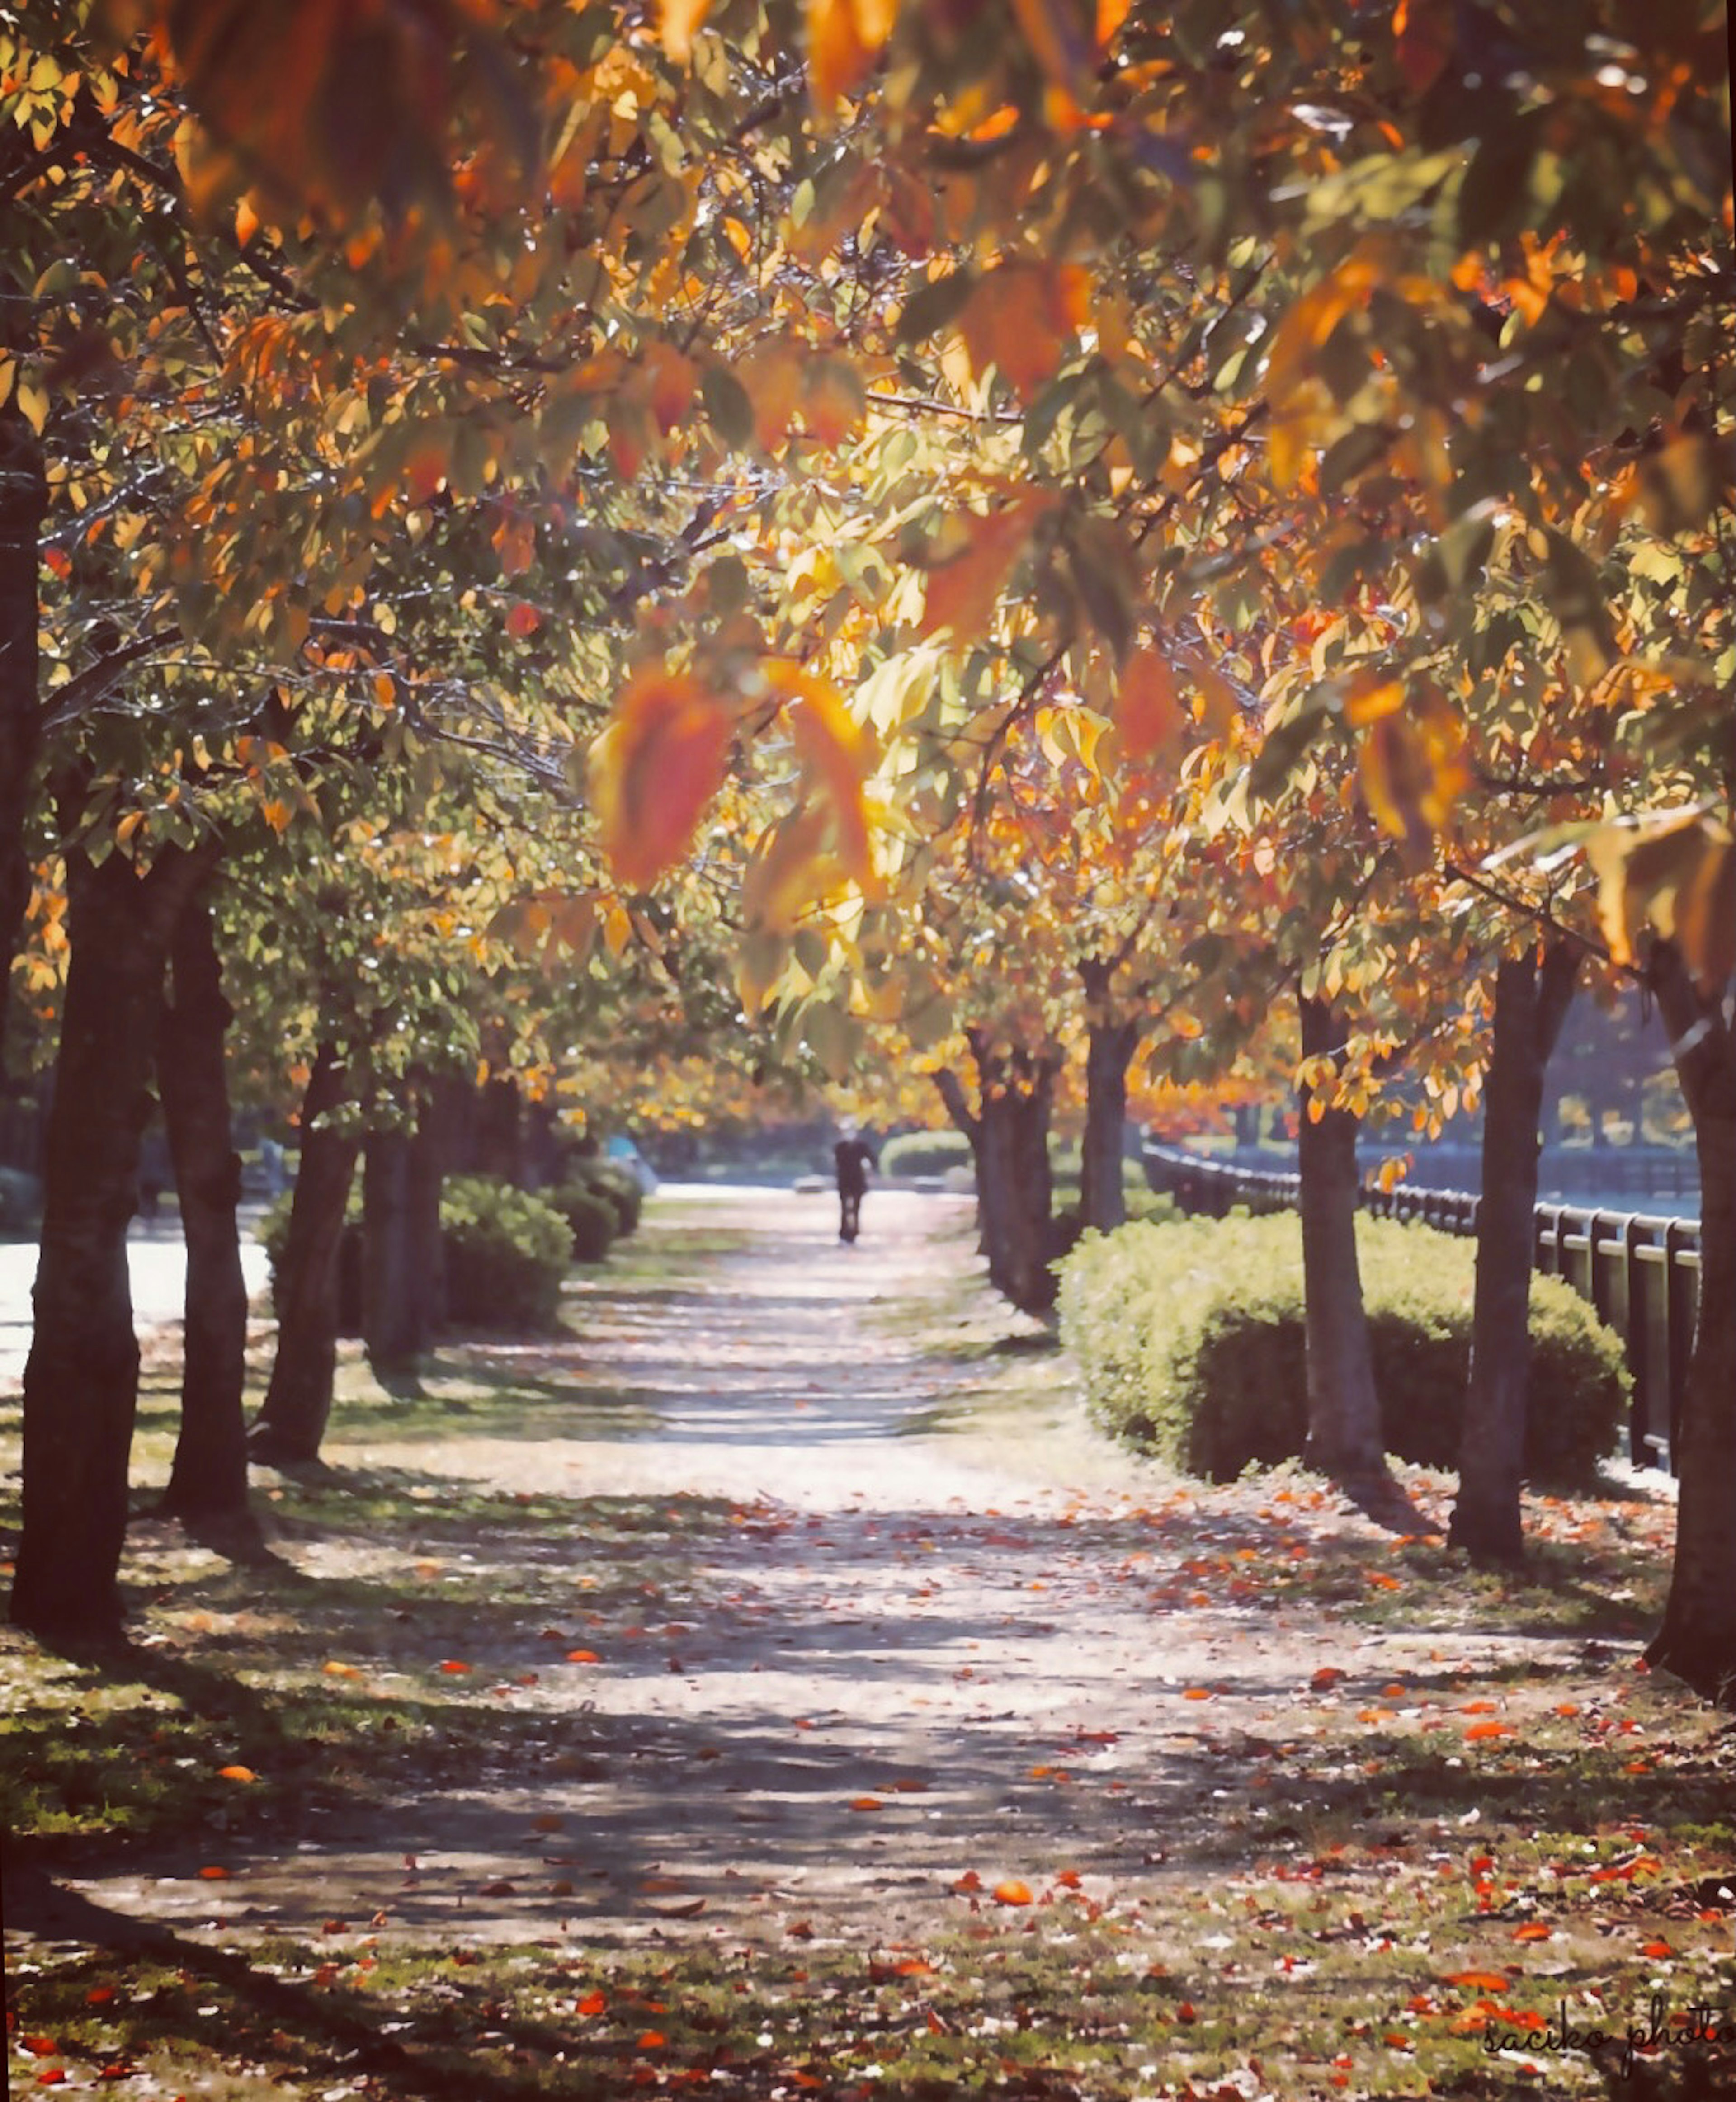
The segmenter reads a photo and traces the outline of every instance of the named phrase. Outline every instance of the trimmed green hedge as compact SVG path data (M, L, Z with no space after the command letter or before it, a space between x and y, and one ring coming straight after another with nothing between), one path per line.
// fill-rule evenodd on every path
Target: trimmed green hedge
M942 1175L952 1169L973 1168L972 1151L969 1138L962 1131L944 1129L904 1133L886 1140L879 1150L879 1169L881 1175L902 1178Z
M604 1260L615 1236L626 1230L621 1225L622 1213L613 1200L613 1194L606 1186L588 1180L574 1180L542 1193L544 1201L565 1217L571 1235L574 1261L595 1263Z
M575 1232L558 1207L508 1183L477 1177L450 1178L442 1188L441 1216L448 1319L455 1325L507 1330L547 1328L553 1324L562 1282L575 1256ZM351 1193L340 1254L340 1333L351 1336L361 1333L362 1241L360 1177ZM270 1264L273 1293L286 1240L292 1195L286 1194L268 1209L256 1230ZM602 1199L592 1200L597 1226L612 1239L613 1213Z
M615 1218L610 1237L629 1235L638 1228L645 1192L635 1175L624 1165L605 1158L582 1157L571 1160L559 1186L544 1193L546 1200L564 1211L569 1193L584 1192L602 1200Z
M551 1204L505 1182L480 1177L454 1177L444 1185L441 1208L448 1316L454 1324L501 1329L540 1328L553 1325L563 1280L573 1257L573 1235L566 1220Z
M34 1239L41 1226L42 1186L36 1177L20 1170L0 1166L0 1239Z
M1191 1474L1219 1481L1235 1479L1249 1464L1272 1464L1301 1452L1307 1427L1300 1226L1292 1214L1130 1226L1109 1236L1090 1235L1061 1264L1061 1336L1082 1369L1089 1408L1104 1428ZM1471 1328L1475 1244L1418 1225L1364 1218L1357 1225L1359 1257L1388 1450L1419 1465L1456 1468ZM1532 1286L1530 1390L1525 1463L1531 1479L1565 1484L1586 1483L1614 1446L1632 1386L1618 1340L1562 1279L1538 1277Z

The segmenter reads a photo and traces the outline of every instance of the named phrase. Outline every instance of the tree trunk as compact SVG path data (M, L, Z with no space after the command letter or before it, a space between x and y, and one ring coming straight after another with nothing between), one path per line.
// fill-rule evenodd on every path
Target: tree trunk
M446 1286L441 1206L447 1160L447 1142L444 1116L445 1096L437 1082L420 1088L416 1127L411 1138L408 1171L409 1253L422 1350L428 1350L447 1318Z
M522 1186L525 1172L522 1100L517 1081L508 1075L490 1078L478 1092L474 1128L473 1172Z
M304 1464L317 1460L332 1404L336 1356L339 1257L349 1194L360 1147L357 1139L324 1126L320 1120L347 1100L347 1072L335 1049L326 1044L318 1052L301 1110L300 1160L286 1244L275 1288L279 1340L264 1403L249 1435L250 1457L268 1464Z
M233 1012L222 993L221 969L208 908L197 898L182 911L170 951L172 996L163 1007L159 1024L158 1078L186 1244L184 1341L180 1430L162 1510L191 1521L245 1519L247 1510L247 1466L244 1401L247 1306L237 1219L242 1164L233 1142L224 1043Z
M150 1110L149 1081L166 956L176 921L215 853L164 849L144 877L117 851L95 867L78 850L67 859L70 965L45 1165L44 1216L34 1296L34 1331L24 1380L23 1530L10 1607L14 1622L58 1640L99 1639L116 1634L124 1616L118 1578L128 1516L128 1478L140 1359L132 1319L126 1233L136 1204L139 1139Z
M1139 1031L1136 1022L1101 1020L1089 1024L1086 1063L1086 1111L1081 1150L1081 1212L1083 1226L1108 1233L1126 1222L1126 1213L1123 1173L1127 1092L1127 1069L1138 1044Z
M1527 1415L1530 1310L1541 1115L1547 1066L1571 1000L1580 956L1577 946L1559 940L1546 947L1540 971L1535 951L1502 960L1498 968L1481 1150L1481 1195L1478 1208L1472 1353L1460 1444L1459 1490L1450 1522L1448 1542L1483 1560L1518 1563L1524 1554L1521 1505Z
M370 1366L385 1381L411 1375L428 1340L421 1322L426 1302L417 1289L414 1269L411 1202L411 1137L406 1130L371 1133L363 1150L362 1272L362 1335Z
M1663 1623L1645 1653L1649 1662L1668 1670L1707 1699L1736 1708L1736 1038L1719 1002L1698 992L1673 944L1658 944L1649 970L1694 1124L1702 1186L1698 1315L1680 1423L1671 1447L1680 1483L1676 1554Z
M1359 1188L1356 1150L1359 1120L1348 1111L1328 1107L1316 1115L1311 1089L1302 1089L1298 1133L1303 1262L1308 1430L1305 1461L1355 1494L1389 1483L1354 1234ZM1340 1029L1328 1003L1303 996L1300 1002L1303 1053L1306 1058L1333 1054L1342 1048Z
M36 435L16 408L9 404L0 409L0 1076L5 1073L6 989L30 896L31 878L27 835L42 735L42 713L38 690L38 534L47 499L42 454Z
M977 1069L979 1108L972 1113L956 1075L945 1071L934 1077L954 1122L970 1139L975 1166L983 1246L992 1283L1023 1310L1041 1314L1054 1303L1052 1187L1047 1149L1050 1103L1059 1061L1050 1052L995 1047L982 1031L966 1031Z

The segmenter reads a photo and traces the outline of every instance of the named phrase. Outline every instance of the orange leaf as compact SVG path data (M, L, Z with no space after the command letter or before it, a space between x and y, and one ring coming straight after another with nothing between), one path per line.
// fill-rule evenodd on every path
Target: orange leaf
M1186 1700L1197 1701L1210 1701L1213 1696L1210 1689L1195 1687L1185 1689L1183 1697Z
M508 633L518 639L525 639L536 633L542 624L542 614L534 605L521 601L513 606L508 614L505 624Z
M1028 1905L1033 1902L1032 1892L1027 1884L1015 1878L1010 1878L997 1883L991 1893L996 1903L1009 1907Z
M1515 1734L1512 1726L1498 1722L1484 1722L1470 1725L1465 1731L1466 1741L1491 1741Z
M839 858L850 875L860 880L870 875L872 867L863 796L864 783L879 759L873 734L855 721L841 696L828 681L775 659L762 667L768 682L792 696L784 707L791 732L805 764L817 778L832 809Z
M1478 1992L1505 1992L1511 1980L1503 1973L1472 1970L1445 1976L1444 1982Z
M349 1678L359 1677L361 1674L359 1668L353 1665L334 1660L329 1660L321 1667L325 1675Z
M1547 1923L1539 1921L1531 1921L1525 1923L1516 1928L1512 1938L1516 1942L1538 1942L1552 1939L1553 1930Z
M21 2049L32 2055L43 2056L60 2055L60 2049L56 2042L47 2035L39 2033L24 2036L19 2040Z
M969 515L966 521L973 537L966 549L930 570L926 583L922 632L925 636L949 630L957 645L968 648L983 638L999 597L1050 499L1039 492L1025 492L988 517Z
M575 2011L580 2016L592 2017L602 2014L606 2009L607 2003L606 1997L601 1990L593 1990L576 2002Z
M983 1888L982 1878L975 1870L967 1870L951 1886L956 1892L968 1893L978 1891Z
M735 723L735 715L689 674L672 673L655 663L634 672L617 702L614 721L592 747L588 782L604 848L624 885L645 888L684 854L704 809L720 784Z
M1346 1673L1341 1667L1323 1666L1313 1672L1309 1683L1312 1688L1316 1691L1325 1691L1337 1684L1347 1676Z
M1068 1869L1062 1871L1055 1878L1058 1884L1068 1889L1077 1890L1081 1887L1081 1878L1079 1872L1075 1869Z
M678 63L684 62L690 55L693 35L708 15L712 0L662 0L662 37L666 53Z
M1090 278L1082 265L1017 261L983 273L959 315L958 326L975 372L980 377L993 365L1024 403L1029 404L1059 368L1068 344L1090 310Z
M219 1777L237 1783L246 1784L256 1780L257 1776L254 1771L244 1765L229 1765L219 1770Z
M1133 652L1121 670L1114 716L1125 753L1138 761L1174 744L1191 718L1179 698L1170 663L1156 648L1144 647Z
M450 1659L442 1661L438 1667L440 1673L449 1675L463 1675L471 1672L473 1667L468 1662L461 1660Z
M588 1648L578 1648L567 1652L566 1661L578 1664L596 1664L601 1661L597 1652Z
M880 1798L872 1796L861 1796L851 1800L850 1806L851 1811L870 1813L881 1811L886 1806Z
M664 2033L653 2029L649 2029L642 2033L637 2039L637 2047L642 2051L659 2050L666 2045L667 2039Z
M1646 1942L1642 1947L1642 1953L1649 1958L1672 1958L1676 1953L1672 1946L1667 1940L1658 1938Z
M201 1879L215 1881L229 1879L233 1873L227 1867L218 1865L208 1865L201 1868L198 1873Z
M824 113L865 78L890 35L896 17L897 0L807 0L805 10L810 77L815 103Z

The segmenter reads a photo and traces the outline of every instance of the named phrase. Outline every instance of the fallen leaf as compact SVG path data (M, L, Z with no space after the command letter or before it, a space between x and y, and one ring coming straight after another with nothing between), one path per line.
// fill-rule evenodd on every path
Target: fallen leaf
M1032 1893L1028 1885L1017 1878L1010 1878L996 1884L991 1895L996 1903L1009 1907L1028 1905L1033 1902Z
M245 1784L255 1782L258 1777L255 1772L244 1765L230 1765L220 1769L218 1777L236 1783Z

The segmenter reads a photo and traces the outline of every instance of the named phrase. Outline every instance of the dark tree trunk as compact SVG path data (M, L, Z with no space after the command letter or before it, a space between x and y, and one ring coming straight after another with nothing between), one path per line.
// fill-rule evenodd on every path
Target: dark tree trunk
M473 1172L522 1186L526 1174L522 1102L517 1083L508 1075L487 1080L478 1093L474 1128Z
M977 1070L979 1108L972 1113L956 1075L937 1073L935 1081L953 1120L970 1140L976 1171L979 1222L991 1283L1026 1312L1043 1313L1053 1305L1056 1285L1050 1265L1056 1250L1047 1146L1051 1098L1059 1061L1049 1052L996 1047L983 1031L966 1031Z
M344 1060L331 1045L320 1047L301 1111L300 1161L284 1252L276 1284L277 1346L267 1395L249 1435L250 1457L268 1464L304 1464L317 1460L333 1402L338 1320L339 1251L360 1142L322 1124L321 1120L347 1102L348 1078Z
M1719 1002L1698 991L1673 945L1659 944L1649 972L1694 1123L1702 1186L1699 1303L1694 1348L1672 1453L1680 1481L1676 1554L1663 1623L1645 1653L1651 1664L1667 1669L1707 1699L1736 1707L1736 1038Z
M1299 1160L1303 1259L1308 1430L1306 1461L1356 1495L1389 1484L1355 1237L1359 1181L1355 1151L1360 1120L1348 1111L1327 1107L1316 1115L1312 1090L1302 1089L1299 1125ZM1343 1048L1339 1025L1328 1003L1305 996L1300 1001L1303 1057L1333 1056Z
M149 1111L149 1083L166 956L177 919L209 868L213 852L166 849L144 877L117 851L95 867L78 851L66 865L71 957L46 1159L44 1221L34 1293L34 1331L24 1384L23 1530L10 1607L14 1622L55 1639L77 1640L113 1635L124 1617L118 1579L128 1515L128 1477L140 1361L131 1302L126 1231L136 1205L138 1142Z
M1086 1111L1081 1149L1081 1213L1083 1226L1108 1233L1126 1222L1126 1213L1123 1173L1127 1093L1127 1070L1139 1041L1139 1028L1134 1022L1092 1021L1089 1026L1086 1062Z
M423 1325L424 1302L415 1285L411 1191L412 1140L407 1130L371 1133L363 1150L362 1271L362 1334L369 1363L377 1377L388 1381L412 1374L428 1339Z
M158 1078L186 1244L184 1346L180 1430L163 1510L192 1521L243 1519L247 1511L247 1462L244 1405L247 1303L237 1219L242 1165L233 1142L224 1042L233 1013L222 992L220 966L208 908L197 898L182 911L171 947L171 996L164 1004L159 1024Z
M441 1222L441 1204L448 1155L444 1112L445 1093L437 1082L420 1088L416 1128L411 1138L408 1170L409 1253L411 1275L418 1302L418 1320L423 1349L427 1349L447 1319L444 1245Z
M1472 1355L1459 1458L1459 1482L1448 1542L1480 1559L1516 1563L1523 1555L1521 1503L1527 1415L1530 1310L1541 1116L1546 1068L1571 1001L1580 954L1576 946L1558 940L1546 948L1540 969L1535 951L1502 960L1498 968L1481 1152L1481 1196L1478 1209Z
M38 533L47 501L42 449L30 426L10 403L0 410L0 1075L5 1073L6 989L32 889L27 836L42 736L42 713L38 690ZM0 289L11 281L0 275Z

